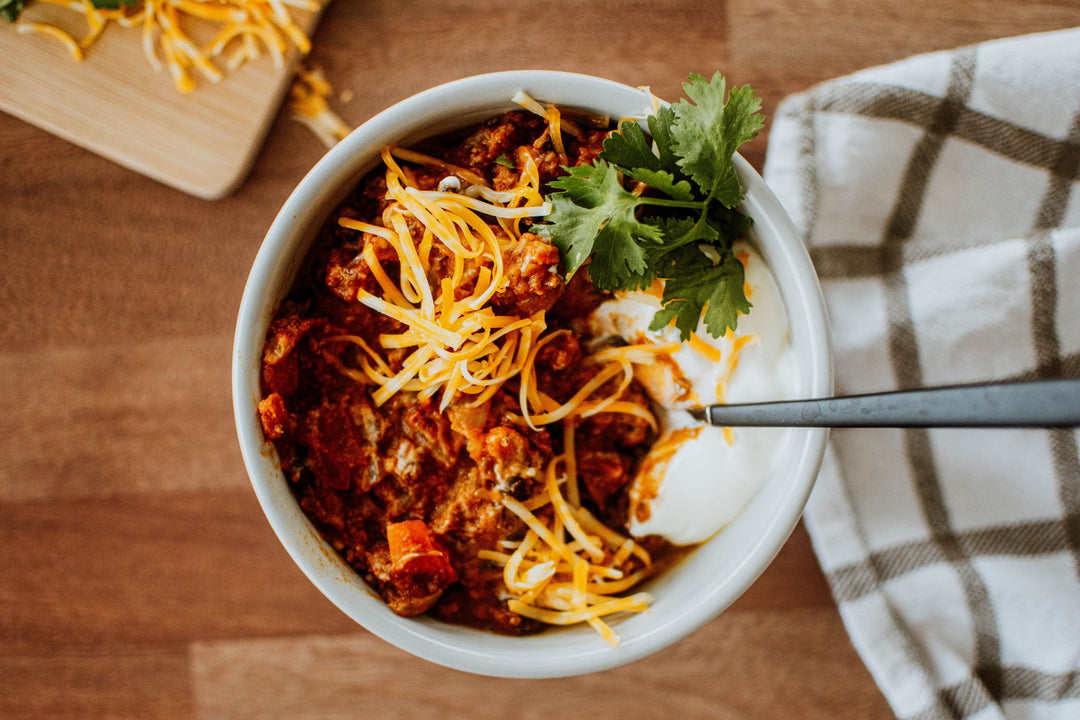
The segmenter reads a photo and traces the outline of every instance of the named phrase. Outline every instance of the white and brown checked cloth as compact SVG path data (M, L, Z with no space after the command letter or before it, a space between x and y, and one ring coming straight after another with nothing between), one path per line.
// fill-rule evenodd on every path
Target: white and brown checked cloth
M803 233L823 283L835 345L837 392L854 393L993 380L1080 376L1080 29L1003 40L914 58L821 84L780 104L771 131L764 175ZM1080 463L1076 430L834 430L829 454L804 519L851 638L899 719L975 718L1080 719Z

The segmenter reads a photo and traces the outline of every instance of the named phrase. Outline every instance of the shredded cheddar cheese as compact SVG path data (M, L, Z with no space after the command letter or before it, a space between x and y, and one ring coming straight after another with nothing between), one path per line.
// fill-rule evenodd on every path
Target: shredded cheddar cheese
M379 386L372 396L378 406L400 391L415 391L423 398L440 394L440 409L445 409L459 394L471 395L475 405L485 402L508 380L516 376L535 355L533 349L546 327L543 310L527 318L495 314L488 302L508 284L503 263L503 244L511 239L499 237L483 216L501 221L544 214L549 211L540 194L537 174L523 171L522 186L497 203L459 193L420 191L412 175L398 164L396 156L424 164L446 165L430 157L389 147L381 154L386 168L387 199L392 201L383 213L382 226L341 217L338 224L369 236L361 256L382 290L382 297L360 290L358 300L370 308L405 325L404 332L379 336L381 350L407 349L411 352L396 373L377 349L365 345L360 367L369 380ZM375 239L389 246L400 265L399 280L391 280L375 252ZM431 264L432 249L437 243L451 260L451 276L438 277ZM469 172L461 172L464 180L484 180ZM421 227L419 243L412 233L415 226ZM466 274L476 278L467 292ZM448 173L459 169L444 167Z
M84 57L80 44L74 40L71 35L57 27L43 23L23 22L16 25L16 30L22 34L30 34L37 33L52 37L60 41L66 48L72 56L75 61L81 62Z
M328 148L332 147L350 133L350 128L329 105L328 99L333 89L319 68L310 69L301 66L297 70L297 74L290 88L289 103L292 118L309 128Z
M393 201L383 212L383 226L342 217L338 224L384 242L392 249L400 266L399 281L392 281L376 254L374 242L365 242L362 258L382 290L382 297L360 290L357 299L366 306L405 325L405 331L378 337L382 350L408 349L412 350L396 373L378 350L364 343L360 369L378 388L372 396L378 406L400 391L414 391L427 398L440 393L440 409L445 410L458 394L474 395L473 404L485 403L508 379L519 377L522 414L520 420L531 427L604 412L624 412L646 418L654 428L657 424L648 408L619 399L632 378L632 362L649 362L657 352L670 352L679 345L639 345L603 350L591 360L606 365L567 402L560 405L535 387L533 366L538 350L564 331L543 335L547 327L543 310L527 318L496 314L488 303L509 282L504 273L503 245L520 237L519 227L509 221L545 215L550 209L540 193L538 170L527 155L518 186L497 194L496 203L482 198L495 193L475 174L412 151L389 147L381 153L386 170L387 198ZM421 191L396 158L441 169L479 187L475 193ZM434 277L430 261L431 246L436 242L452 259L451 277ZM592 396L617 374L624 376L615 390L598 399ZM469 292L458 294L467 271L475 273L476 280ZM496 219L506 235L501 239L481 215ZM423 228L421 243L417 243L410 222ZM359 337L333 338L360 344Z
M688 343L690 347L710 361L714 363L719 363L722 357L722 353L720 349L703 340L696 332L692 332Z
M547 129L540 140L550 137L552 146L559 157L561 165L568 165L569 161L562 136L563 131L570 135L580 139L583 135L580 129L572 122L564 118L558 107L552 104L545 106L524 91L519 91L513 96L512 101L545 119L547 123Z
M479 557L503 566L504 583L511 597L507 604L510 611L548 624L565 625L587 622L613 646L619 645L620 638L602 618L620 612L641 612L647 610L651 599L647 593L641 592L625 597L618 596L647 578L652 568L651 559L646 551L632 540L605 526L578 503L577 479L573 456L572 423L564 426L569 439L564 453L550 460L545 473L545 491L526 504L504 496L503 505L522 520L529 529L512 554L481 550Z
M214 84L225 76L216 63L221 62L227 70L233 70L249 60L268 54L277 68L284 67L286 53L291 46L304 55L310 50L310 41L292 17L290 8L317 12L322 4L317 0L149 0L115 9L98 9L88 0L39 0L84 15L87 25L87 34L77 42L68 31L49 23L19 22L15 28L21 33L40 33L63 42L77 62L84 59L84 50L94 44L109 25L141 28L142 48L151 66L157 71L167 68L178 91L188 93L196 88L195 74ZM193 35L213 34L212 40L204 44L196 43Z

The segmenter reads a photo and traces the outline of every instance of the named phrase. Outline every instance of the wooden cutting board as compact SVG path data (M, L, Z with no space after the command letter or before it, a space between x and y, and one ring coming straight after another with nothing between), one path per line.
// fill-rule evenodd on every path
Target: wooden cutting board
M277 69L268 55L226 72L217 85L196 74L197 89L185 96L176 90L168 70L155 71L144 54L140 29L110 25L77 63L58 40L39 34L24 35L0 20L0 109L160 182L205 199L219 199L234 190L246 176L292 78L298 54L293 48L286 56L284 66ZM48 22L69 31L76 40L87 34L85 16L47 3L31 3L20 17L20 22ZM295 9L292 16L310 38L318 19L318 14ZM199 27L189 29L197 40Z

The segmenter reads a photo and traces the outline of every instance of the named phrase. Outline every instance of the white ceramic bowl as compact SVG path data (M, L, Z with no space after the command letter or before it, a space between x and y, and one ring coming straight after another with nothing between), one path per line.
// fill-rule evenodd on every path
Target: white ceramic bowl
M449 667L492 676L541 678L577 675L617 666L646 656L686 636L721 612L749 587L775 556L797 523L815 480L825 447L826 430L794 431L783 449L783 472L769 478L733 523L645 587L655 598L650 610L614 621L622 644L612 649L590 627L554 628L531 637L508 637L447 624L427 617L399 618L326 544L302 512L288 488L272 446L264 439L257 416L261 352L271 314L286 294L308 247L331 211L378 160L380 149L464 126L513 107L510 98L520 89L543 101L619 117L641 115L651 106L643 91L598 78L560 72L522 71L490 74L463 79L424 91L378 114L334 147L299 184L276 217L256 258L242 300L235 337L233 365L234 413L243 455L254 488L268 520L292 558L316 586L345 613L377 636L415 655ZM832 391L832 359L820 286L808 256L785 211L750 165L737 155L736 165L747 193L742 210L755 220L754 241L775 275L790 318L792 343L799 361L801 395L822 397Z

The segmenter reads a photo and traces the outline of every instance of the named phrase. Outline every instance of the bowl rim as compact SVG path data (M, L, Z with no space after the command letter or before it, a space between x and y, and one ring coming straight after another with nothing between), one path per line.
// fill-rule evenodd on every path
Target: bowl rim
M794 468L778 508L726 581L681 608L680 613L611 649L602 642L566 649L557 641L522 644L527 638L508 638L479 630L463 629L426 618L399 618L371 591L356 593L357 578L342 577L353 572L323 541L293 498L279 467L273 477L274 452L253 411L258 401L258 364L269 316L281 298L269 298L280 278L292 276L317 228L382 147L433 127L431 122L417 118L462 118L456 108L471 108L478 118L508 105L515 89L524 89L540 99L595 110L601 93L609 104L630 107L636 98L645 112L652 98L645 91L606 79L562 71L524 70L475 75L439 85L404 99L372 117L327 152L294 189L271 224L254 261L241 298L233 344L232 381L234 420L245 466L263 513L294 562L327 598L360 625L382 639L410 653L440 665L478 674L511 678L547 678L577 675L612 668L643 658L683 638L723 611L755 581L771 562L798 523L824 456L828 430L810 429L797 433ZM767 261L774 273L781 267L789 283L777 277L791 326L802 322L806 327L805 395L827 396L833 389L833 358L823 295L812 262L790 218L756 171L738 154L733 158L747 196L742 209L754 218L756 229L787 240L768 248ZM473 633L481 634L483 641L458 642ZM535 637L558 637L561 633L547 632ZM520 644L515 648L505 644L506 638ZM794 307L788 295L801 301Z

